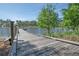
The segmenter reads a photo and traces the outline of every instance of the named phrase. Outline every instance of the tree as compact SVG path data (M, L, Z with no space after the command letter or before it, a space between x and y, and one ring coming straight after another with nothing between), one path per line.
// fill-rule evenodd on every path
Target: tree
M3 24L3 20L1 19L0 19L0 26L1 28Z
M24 28L31 26L37 26L37 22L35 21L25 21L18 20L17 19L16 24L19 26L17 27Z
M1 19L0 19L0 27L10 27L10 21L12 20L8 19L5 20Z
M79 4L69 4L68 8L63 10L63 16L64 14L63 21L63 25L68 28L70 28L74 30L78 30L79 24Z
M4 22L6 22L6 27L10 27L10 23L11 21L12 20L8 19Z
M51 29L56 26L57 22L57 15L55 11L55 8L51 5L53 4L48 4L44 7L43 7L38 17L38 25L40 28L44 28L47 29L49 35L51 36Z

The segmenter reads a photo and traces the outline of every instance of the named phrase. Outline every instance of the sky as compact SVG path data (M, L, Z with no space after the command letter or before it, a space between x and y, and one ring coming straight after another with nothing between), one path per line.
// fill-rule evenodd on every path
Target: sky
M37 20L37 18L39 14L39 13L41 10L46 4L42 3L36 3L38 4L34 3L12 3L14 4L10 3L3 3L1 4L0 2L0 19L6 20L7 19L11 19L12 21L21 20L25 21L26 20L30 21L35 20ZM55 5L56 10L55 10L58 14L60 19L62 16L61 9L69 7L68 6L68 4L64 3L58 3L60 4L55 3L57 4L53 4L51 5Z

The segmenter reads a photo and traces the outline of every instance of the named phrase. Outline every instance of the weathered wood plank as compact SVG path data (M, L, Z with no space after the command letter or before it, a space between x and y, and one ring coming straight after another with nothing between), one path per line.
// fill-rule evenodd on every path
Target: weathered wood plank
M37 36L27 32L28 31L25 31L21 29L19 29L19 33L20 31L18 38L18 44L17 51L17 55L33 55L38 56L36 55L40 56L44 56L47 55L45 56L49 55L47 56L54 55L79 55L79 46L78 45L65 42L57 40L52 40L54 39L50 40L50 38L48 38Z

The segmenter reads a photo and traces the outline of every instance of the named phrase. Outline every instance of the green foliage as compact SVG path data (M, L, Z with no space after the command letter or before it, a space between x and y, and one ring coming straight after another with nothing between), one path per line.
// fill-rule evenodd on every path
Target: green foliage
M74 29L72 30L78 29L79 23L79 4L69 4L69 7L68 8L63 10L64 19L63 20L63 25L66 27Z
M58 16L55 11L55 8L51 5L53 4L47 4L46 6L42 8L41 12L39 13L38 20L38 26L41 28L45 28L49 31L47 32L50 33L51 28L55 27L57 23L57 16Z
M16 24L19 26L17 27L24 28L31 26L37 26L37 22L35 21L25 21L18 20L17 19Z
M8 19L6 20L0 19L0 27L10 27L10 21L12 20Z

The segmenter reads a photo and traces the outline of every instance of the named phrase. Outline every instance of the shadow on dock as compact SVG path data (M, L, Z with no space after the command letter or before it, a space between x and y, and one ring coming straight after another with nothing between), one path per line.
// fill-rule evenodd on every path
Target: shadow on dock
M56 47L52 45L53 46L47 46L39 48L36 48L37 46L33 44L28 41L26 41L26 42L22 40L18 40L17 54L19 56L64 56L62 55L69 56L73 56L71 55L75 56L73 55L78 56L79 56L79 52L75 51L77 52L71 51L70 51L69 47L63 47L65 46L61 47ZM69 51L71 52L68 52Z

